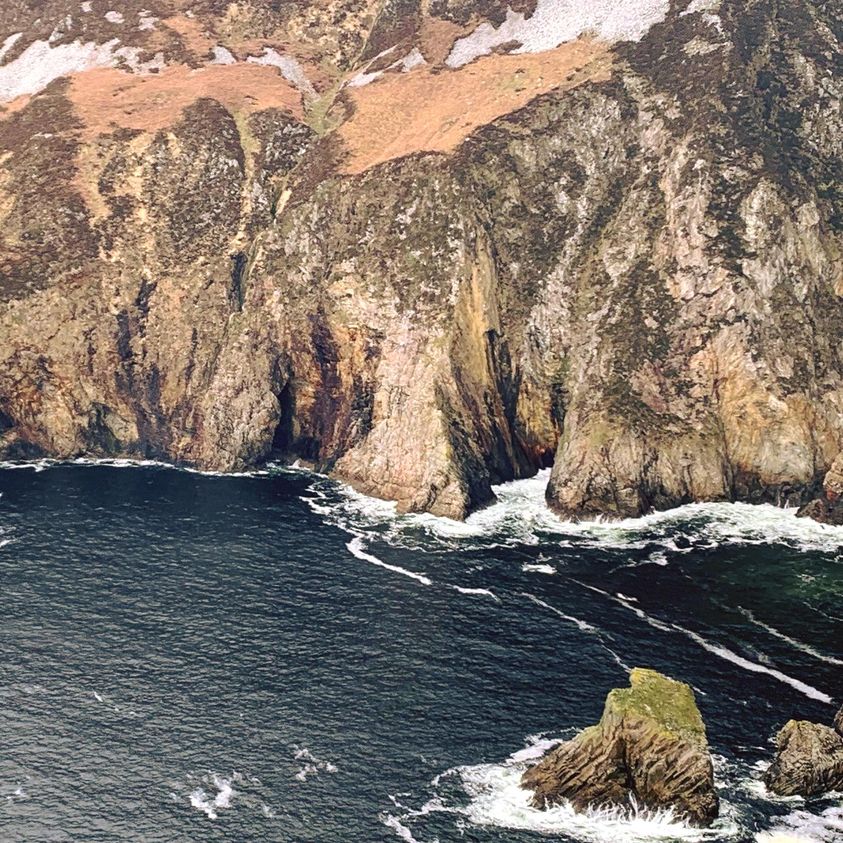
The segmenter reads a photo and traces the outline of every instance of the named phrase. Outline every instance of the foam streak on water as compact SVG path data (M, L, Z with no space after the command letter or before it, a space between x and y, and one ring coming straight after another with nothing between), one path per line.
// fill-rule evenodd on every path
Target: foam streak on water
M358 535L346 544L349 552L357 558L368 562L372 564L402 575L414 579L424 585L428 586L432 585L432 581L424 575L387 563L366 551L366 547L362 537Z
M790 686L812 699L832 705L834 701L830 696L806 683L787 675L780 671L752 661L743 657L723 646L709 641L695 632L675 623L665 623L647 614L620 595L612 595L602 590L579 581L573 580L583 587L604 596L631 611L651 626L661 631L670 632L671 630L682 633L707 651L725 660L750 672L766 674Z
M820 652L814 648L787 635L781 632L777 629L763 622L758 620L752 612L739 606L740 612L753 624L763 629L775 637L786 642L796 649L809 655L821 661L836 665L843 665L843 660L828 656Z

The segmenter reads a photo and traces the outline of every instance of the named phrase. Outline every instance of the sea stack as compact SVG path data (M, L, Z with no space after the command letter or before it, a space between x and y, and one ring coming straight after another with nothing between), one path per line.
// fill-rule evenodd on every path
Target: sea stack
M636 668L631 671L630 688L612 690L608 695L601 721L559 746L523 775L522 786L534 792L533 805L539 808L546 808L569 800L576 810L631 805L653 809L672 809L677 816L695 825L707 826L718 816L719 804L714 786L713 767L708 747L705 728L691 688L649 669Z
M776 757L764 776L767 789L778 795L811 797L838 790L843 790L843 707L834 719L834 728L812 722L791 720L780 730L776 738Z

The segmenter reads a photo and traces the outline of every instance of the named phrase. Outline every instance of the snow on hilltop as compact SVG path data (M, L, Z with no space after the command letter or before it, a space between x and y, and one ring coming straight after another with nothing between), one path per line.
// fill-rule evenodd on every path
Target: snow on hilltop
M636 41L643 37L652 26L665 20L670 7L670 0L538 0L535 12L528 19L522 14L508 10L506 19L497 29L488 22L480 25L469 35L455 43L446 62L452 68L460 67L480 56L489 54L495 47L517 41L522 45L514 52L540 52L552 49L583 34L590 34L604 41Z

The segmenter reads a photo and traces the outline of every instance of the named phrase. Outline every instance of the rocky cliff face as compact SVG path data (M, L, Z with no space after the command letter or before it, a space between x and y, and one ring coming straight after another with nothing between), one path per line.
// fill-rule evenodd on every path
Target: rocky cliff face
M223 471L248 467L273 454L304 459L404 508L458 517L492 499L491 485L554 463L548 502L565 514L625 516L695 500L809 501L843 448L843 259L841 255L841 7L816 0L635 0L621 5L596 0L575 14L560 0L523 4L333 0L324 4L169 0L135 5L51 0L34 10L22 2L0 10L0 100L0 451L7 456L145 455Z

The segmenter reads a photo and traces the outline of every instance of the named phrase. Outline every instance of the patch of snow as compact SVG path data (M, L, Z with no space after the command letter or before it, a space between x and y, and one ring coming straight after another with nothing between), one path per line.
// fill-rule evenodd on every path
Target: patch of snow
M458 68L481 56L490 54L494 48L512 42L520 43L515 53L530 53L547 51L587 33L605 42L638 41L655 25L664 21L670 9L670 0L562 0L538 0L535 12L528 18L509 9L505 21L497 28L487 22L480 25L469 35L456 41L445 63L450 67Z
M105 18L109 23L116 24L120 24L124 23L124 17L121 12L112 10L113 11L109 11L105 14Z
M388 66L387 70L399 70L402 72L408 72L417 67L427 63L418 48L415 48L402 58L394 62ZM354 76L346 83L348 87L363 87L373 82L382 76L385 70L369 72L363 71ZM374 60L366 66L370 67Z
M0 64L8 53L22 37L23 33L15 33L6 38L0 49Z
M353 77L346 83L348 87L363 87L373 82L383 75L383 71L369 72L363 72L359 73Z
M92 4L91 0L85 0L81 5L81 9L84 13L88 13L92 12Z
M0 101L8 102L22 95L38 93L55 80L69 74L100 67L114 65L115 48L119 42L115 39L105 44L75 42L52 47L46 40L35 41L16 59L0 68Z
M161 69L165 66L163 54L159 53L150 62L140 62L141 49L137 48L118 48L119 40L113 39L105 44L75 42L53 46L47 41L38 41L31 43L17 59L0 67L0 102L9 102L21 96L37 94L54 81L65 76L97 68L115 67L124 62L132 70L139 73L146 73Z
M159 19L151 14L148 10L144 10L140 13L139 20L139 31L149 31L155 29L155 25Z
M408 72L417 67L427 63L418 48L413 48L407 55L393 65L391 67L396 67L400 66L402 72Z
M246 62L262 65L278 67L282 76L301 92L306 98L314 99L318 96L312 84L305 74L300 64L294 58L282 55L272 48L266 47L262 56L249 56Z
M213 55L214 57L210 64L221 65L229 65L236 64L237 61L233 54L224 46L217 45L213 49Z

